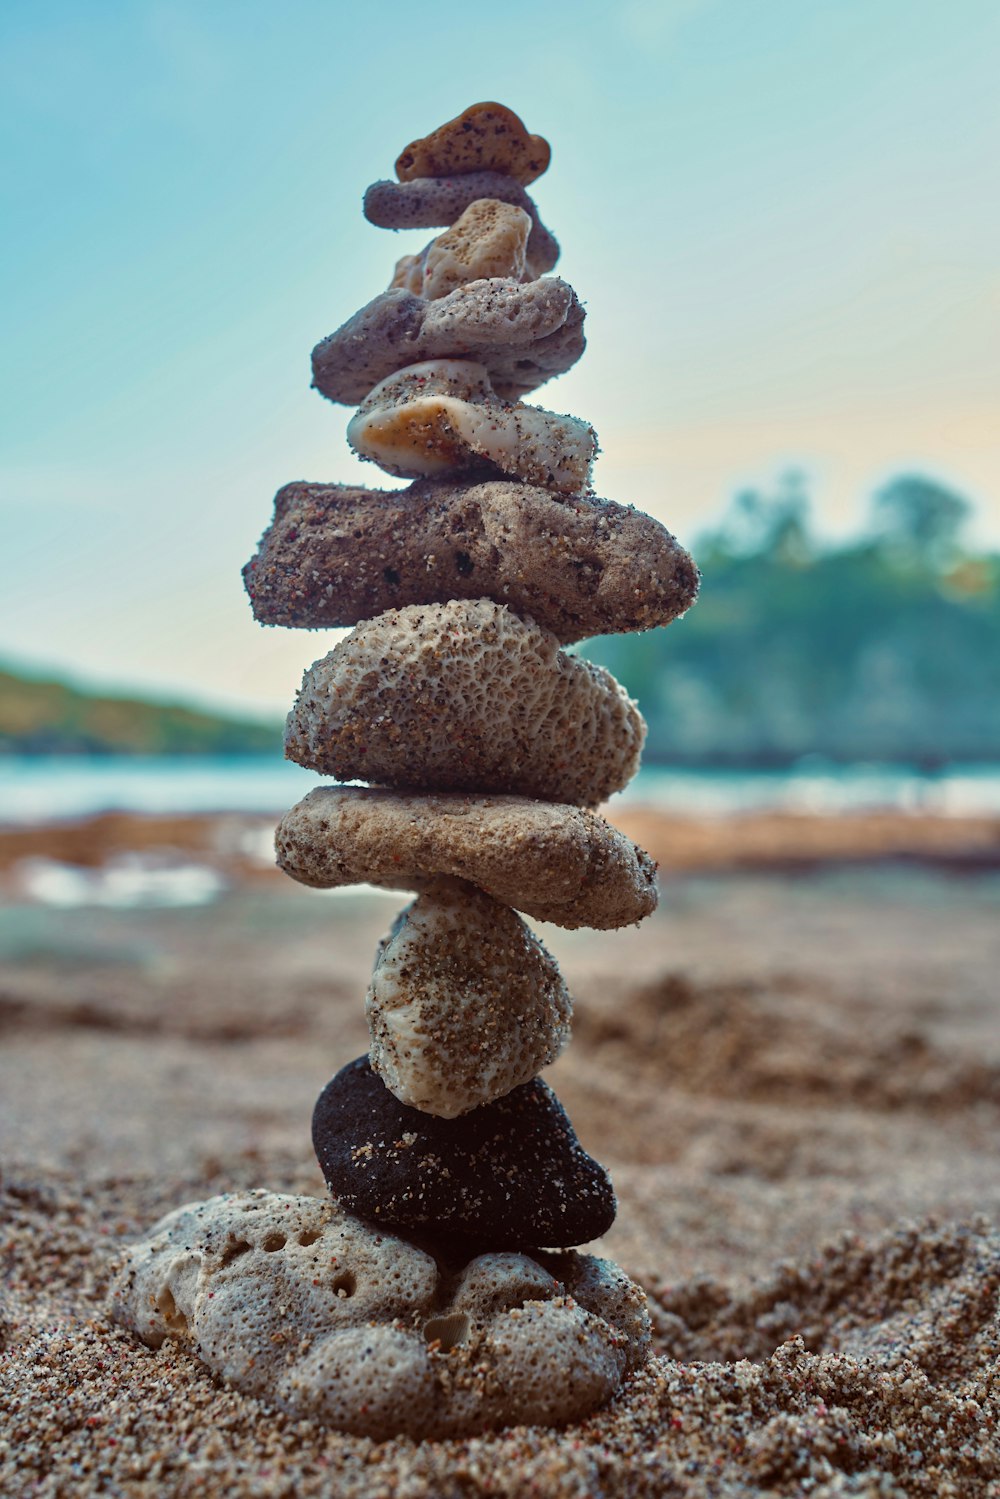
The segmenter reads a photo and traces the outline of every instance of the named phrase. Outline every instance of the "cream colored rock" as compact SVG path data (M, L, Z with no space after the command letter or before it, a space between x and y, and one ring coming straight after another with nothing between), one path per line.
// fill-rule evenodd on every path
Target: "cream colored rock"
M488 277L501 277L520 282L534 279L527 262L527 245L532 226L530 216L522 209L497 200L484 199L472 203L454 224L416 255L405 256L398 262L391 287L399 287L429 300L445 296L460 286Z
M467 360L434 360L412 365L389 376L370 392L347 427L347 440L359 455L392 474L412 478L447 475L489 465L507 474L566 495L585 491L598 444L594 430L587 422L521 404L507 404L496 395L484 366Z
M111 1295L113 1316L154 1349L170 1338L188 1347L208 1368L243 1391L301 1418L379 1440L400 1434L433 1439L465 1435L523 1422L552 1424L579 1419L612 1398L626 1374L648 1357L649 1328L643 1293L609 1262L571 1253L534 1258L509 1252L478 1256L455 1277L444 1275L430 1253L344 1213L333 1202L257 1191L227 1194L177 1209L131 1249Z
M530 183L547 170L551 156L550 146L544 138L529 134L520 118L509 108L494 102L482 102L473 105L426 136L411 143L397 159L395 169L400 181L451 176L486 170L503 173L524 184Z
M421 361L441 359L471 359L487 367L496 393L513 400L572 367L585 349L583 308L572 288L558 277L545 277L525 283L501 277L490 277L461 286L445 296L430 301L399 288L385 290L312 350L313 385L330 400L353 406L364 399L378 383L396 371Z
M586 926L607 930L640 921L656 908L656 863L643 851L594 812L515 796L466 796L458 793L414 795L374 788L321 787L310 793L284 816L275 832L278 863L291 877L317 889L367 882L390 888L420 890L441 874L465 880L529 916L568 928Z
M380 947L365 1003L371 1037L370 1064L401 1103L449 1119L508 1093L555 1060L568 1041L571 1001L554 959L515 912L467 884L446 880L438 882L403 912Z
M342 781L363 780L391 786L450 791L506 792L594 807L627 785L638 769L646 727L635 703L605 669L561 651L555 636L488 599L444 602L388 611L361 625L307 671L285 730L286 757Z

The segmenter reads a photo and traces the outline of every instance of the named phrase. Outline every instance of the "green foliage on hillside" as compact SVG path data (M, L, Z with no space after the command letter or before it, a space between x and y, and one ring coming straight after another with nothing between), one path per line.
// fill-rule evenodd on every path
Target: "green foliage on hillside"
M775 496L740 495L724 527L694 547L704 577L699 601L681 622L644 635L606 637L586 643L583 653L608 666L638 700L651 726L646 758L660 761L781 764L811 752L839 759L947 760L1000 758L1000 557L966 554L957 540L968 507L960 497L925 478L904 475L875 497L870 535L838 549L820 547L810 529L807 497L794 474Z
M178 706L156 704L129 698L93 695L56 681L35 680L8 670L0 672L0 751L20 753L115 753L160 755L281 753L281 726L219 716Z

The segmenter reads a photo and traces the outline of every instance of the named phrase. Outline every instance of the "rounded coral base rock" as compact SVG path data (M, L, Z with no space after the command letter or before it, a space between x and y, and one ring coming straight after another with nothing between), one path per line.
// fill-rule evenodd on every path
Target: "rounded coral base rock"
M153 1348L172 1338L195 1351L207 1367L246 1393L340 1430L381 1440L397 1435L437 1438L464 1436L513 1424L558 1424L584 1417L614 1397L627 1373L645 1360L650 1344L644 1293L609 1261L578 1255L482 1254L462 1264L440 1263L433 1253L354 1218L333 1202L259 1191L227 1194L177 1209L133 1246L112 1294L113 1315Z

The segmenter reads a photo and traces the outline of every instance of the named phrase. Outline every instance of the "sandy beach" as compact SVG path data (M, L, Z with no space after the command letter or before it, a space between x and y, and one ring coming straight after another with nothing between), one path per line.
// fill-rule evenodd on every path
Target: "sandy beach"
M464 1442L375 1444L293 1421L222 1385L188 1354L168 1345L152 1353L107 1320L105 1291L122 1247L173 1206L236 1186L324 1194L307 1128L314 1098L333 1071L367 1047L362 1001L375 945L401 902L396 894L308 892L272 874L259 856L259 827L236 820L107 819L81 827L0 834L0 1026L3 1289L0 1316L0 1493L14 1495L728 1495L1000 1496L997 1392L1000 1180L995 1147L1000 1101L996 976L1000 962L1000 832L994 820L909 818L680 820L634 810L619 821L662 860L662 908L640 928L613 933L540 929L577 1000L573 1044L548 1075L588 1147L610 1166L621 1206L613 1230L593 1248L618 1260L648 1291L657 1356L611 1407L567 1430L520 1428ZM151 858L211 862L226 883L215 901L172 909L41 903L24 874L46 859L95 870L140 848Z

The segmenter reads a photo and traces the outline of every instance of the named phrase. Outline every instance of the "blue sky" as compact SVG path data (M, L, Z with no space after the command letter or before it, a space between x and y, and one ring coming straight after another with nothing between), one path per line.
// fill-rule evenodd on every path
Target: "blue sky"
M553 166L532 191L564 250L558 269L588 303L588 352L573 372L538 392L538 404L587 417L600 433L597 492L650 509L686 539L718 518L733 491L799 465L809 473L821 527L835 535L859 526L871 491L891 473L916 466L957 486L977 503L979 536L1000 544L1000 5L992 0L671 0L656 3L469 6L242 0L7 0L0 12L0 123L5 151L0 269L7 292L0 397L0 501L4 531L0 657L70 672L88 682L273 710L288 706L304 667L329 647L329 637L255 626L238 575L268 518L274 491L288 479L384 482L349 456L343 433L350 414L309 390L309 349L388 283L395 258L426 239L374 230L360 215L361 194L409 141L480 98L500 98L553 143Z

